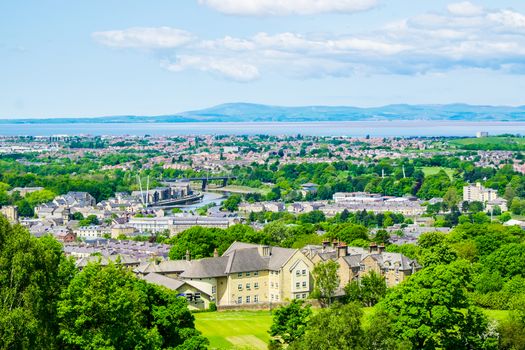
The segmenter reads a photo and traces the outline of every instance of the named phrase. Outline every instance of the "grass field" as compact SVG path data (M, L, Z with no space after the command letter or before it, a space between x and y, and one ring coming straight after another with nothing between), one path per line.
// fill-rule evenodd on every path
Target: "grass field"
M245 186L233 185L229 185L224 187L213 189L216 191L221 191L228 192L245 194L248 193L259 193L263 195L266 195L271 190L268 188L256 188Z
M269 311L234 311L230 312L218 312L198 313L194 314L196 321L196 328L204 334L210 341L210 349L227 349L244 350L253 349L257 350L267 349L267 345L270 338L268 331L272 322L272 317ZM368 325L373 312L373 308L367 307L363 309L363 325ZM314 314L318 313L319 309L313 309Z
M483 310L486 316L491 320L497 321L499 322L504 320L508 318L509 316L509 310L495 310L485 309Z
M271 315L269 311L234 311L230 312L221 312L195 313L196 324L196 328L204 334L210 341L210 349L267 349L267 345L270 338L268 333L272 320Z
M434 175L438 173L439 173L440 170L444 170L449 177L450 178L452 178L454 170L455 169L440 167L422 167L421 169L423 172L425 176Z
M454 140L449 143L455 145L460 148L471 149L501 150L525 150L525 138L511 137L500 137L492 136L494 137L470 138L466 138Z
M210 349L261 350L266 349L270 338L268 332L273 319L269 311L233 311L231 312L217 312L195 313L196 327L202 334L210 340ZM502 321L509 317L509 310L492 310L484 309L483 311L489 319L497 321ZM374 309L369 306L363 309L363 326L368 326ZM314 314L319 311L314 308Z

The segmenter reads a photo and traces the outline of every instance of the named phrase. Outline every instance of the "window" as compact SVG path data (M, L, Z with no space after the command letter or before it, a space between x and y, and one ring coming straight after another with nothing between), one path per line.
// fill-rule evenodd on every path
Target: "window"
M254 303L258 303L259 299L258 301L258 295L254 295Z
M277 281L275 284L275 288L279 288L279 285Z
M303 299L306 299L307 295L308 294L303 293L302 296Z
M301 272L299 271L301 270L296 270L296 276L299 277Z
M238 273L238 277L242 277L242 273Z
M300 297L300 294L296 294L295 297L296 299L300 299L301 295Z
M306 288L306 281L303 281L302 283L302 287L305 288Z
M246 277L250 277L251 273L250 272L246 272Z
M250 303L250 296L246 296L246 303Z
M212 294L215 294L216 292L216 286L212 286Z
M279 295L275 295L275 300L279 300Z
M299 289L300 287L300 282L296 282L296 289Z
M306 274L306 269L303 269L302 271L302 275L305 276Z
M259 274L258 270L257 272L256 270L253 274L254 276L258 276Z
M243 289L242 284L238 284L238 290L241 291Z
M274 287L274 283L272 282L270 282L270 287L273 288Z
M246 289L249 290L251 289L251 284L249 283L246 284Z
M254 288L257 289L259 288L259 286L258 282L255 282L254 284Z
M274 296L275 295L271 294L271 300L274 300Z
M242 304L242 297L238 297L237 304Z

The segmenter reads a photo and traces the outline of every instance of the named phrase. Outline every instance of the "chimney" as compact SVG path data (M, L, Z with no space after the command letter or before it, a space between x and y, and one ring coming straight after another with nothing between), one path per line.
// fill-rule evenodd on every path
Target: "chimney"
M337 258L343 257L347 255L348 251L347 249L347 245L345 243L341 243L337 248Z
M325 251L329 245L330 243L329 241L325 240L322 242L322 247L323 251Z
M186 261L190 261L190 252L188 249L186 252L185 259Z
M338 245L338 242L335 238L332 242L332 246L335 250L336 249Z
M217 248L215 248L213 253L213 257L218 258L216 257L220 257L219 256Z
M371 242L369 248L369 253L374 254L378 252L378 248L376 243L375 242Z
M381 255L384 251L385 253L385 246L382 242L378 247L379 252Z

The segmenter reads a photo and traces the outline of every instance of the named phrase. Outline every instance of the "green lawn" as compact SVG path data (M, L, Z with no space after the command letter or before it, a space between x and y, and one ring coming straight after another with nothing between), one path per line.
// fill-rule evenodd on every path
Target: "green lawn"
M471 149L501 150L525 150L525 138L511 137L501 137L491 136L493 137L473 138L466 138L454 140L450 142L460 148Z
M214 312L198 313L194 314L196 321L196 328L203 333L203 335L209 339L211 349L224 349L247 350L249 349L262 350L267 348L267 344L270 338L268 332L273 319L269 311L232 311L230 312ZM509 310L494 310L484 309L483 311L489 319L497 321L505 320L509 315ZM370 323L370 319L373 314L373 307L364 307L363 326L367 327ZM314 314L319 311L313 308Z
M259 193L263 195L266 195L271 190L268 188L255 188L246 186L234 185L227 185L227 186L219 188L214 189L214 190L228 192L245 194L248 193Z
M450 168L438 167L422 167L421 169L423 172L425 176L434 175L438 173L439 173L440 170L444 170L449 177L450 178L452 179L454 169Z
M484 313L490 320L499 321L497 322L502 321L508 318L509 316L509 310L499 310L483 309Z
M216 312L198 313L194 314L196 321L196 328L204 334L210 341L210 349L266 349L270 338L268 333L272 320L271 315L269 311L233 311L231 312Z

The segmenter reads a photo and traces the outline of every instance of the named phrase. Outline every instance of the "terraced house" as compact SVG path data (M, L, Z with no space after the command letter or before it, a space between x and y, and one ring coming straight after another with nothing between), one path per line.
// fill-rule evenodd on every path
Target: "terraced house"
M338 273L340 281L340 289L344 288L349 281L358 280L365 275L373 271L384 277L388 287L393 287L400 283L422 267L415 261L399 253L394 253L386 252L384 246L371 243L368 249L357 247L348 247L342 243L335 242L331 245L326 241L322 246L310 245L301 250L315 264L329 260L335 260L339 265Z
M188 255L186 260L175 261L151 262L138 267L135 272L150 282L162 285L175 290L187 297L191 308L207 308L210 302L214 302L219 306L250 306L256 304L268 305L282 302L296 298L302 299L307 298L313 287L311 272L314 263L304 255L300 250L235 242L220 256L195 260L190 260ZM164 275L164 279L156 275ZM175 279L178 283L170 281Z

